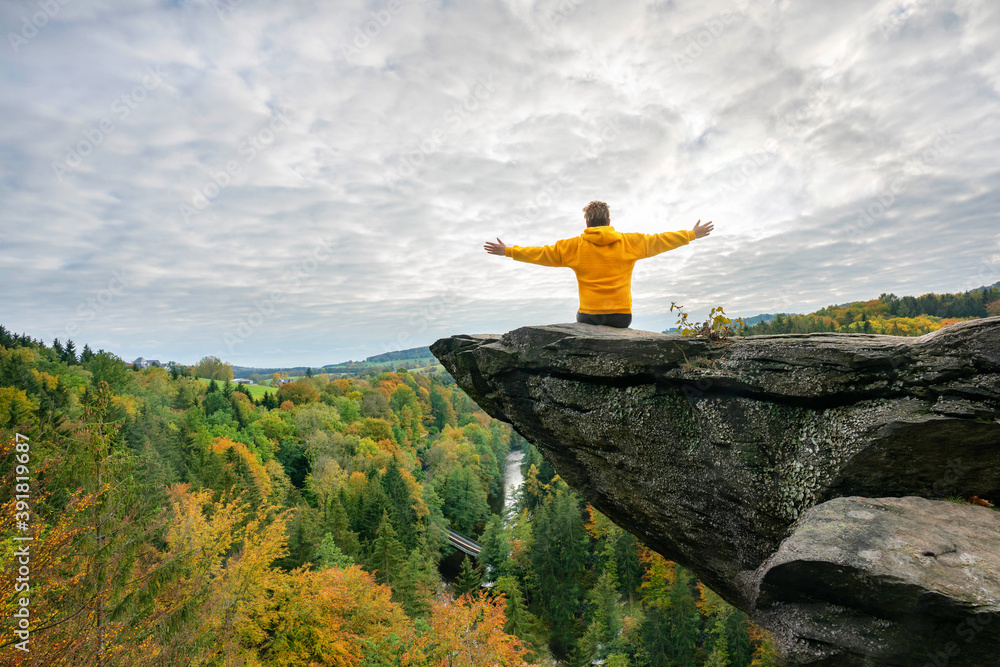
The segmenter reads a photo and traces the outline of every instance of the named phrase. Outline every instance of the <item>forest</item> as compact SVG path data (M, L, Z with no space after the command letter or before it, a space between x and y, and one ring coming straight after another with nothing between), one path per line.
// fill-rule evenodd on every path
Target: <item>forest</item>
M790 314L777 314L771 319L740 328L739 335L754 335L823 332L882 334L904 336L919 336L960 321L991 316L1000 316L1000 282L992 286L959 293L945 294L929 293L918 297L908 296L899 297L884 293L876 299L829 306L806 315Z
M0 587L5 630L1 641L5 665L483 665L487 664L774 665L767 635L682 568L648 550L577 496L529 443L483 412L443 373L372 370L345 379L322 374L298 379L255 401L236 384L185 377L176 367L136 370L111 353L54 341L51 346L0 327L0 451L6 482L0 492L4 556ZM524 484L506 517L502 511L503 465L510 448L523 448ZM446 527L482 545L477 559L464 558L447 542ZM14 632L21 608L30 613L28 644ZM29 574L18 584L18 548L30 548Z
M679 565L652 552L574 493L530 443L483 412L441 369L355 368L344 374L310 373L254 399L246 387L230 382L232 367L211 356L196 366L137 369L111 353L56 340L50 345L0 326L0 455L6 482L0 490L3 554L0 590L4 631L0 645L5 665L509 665L741 667L777 665L770 637ZM1000 286L958 294L881 298L825 308L808 315L779 316L743 329L743 335L829 331L918 335L960 320L998 314ZM513 499L503 502L504 464L509 452L520 449L524 482ZM482 551L472 559L449 544L447 529L477 541Z

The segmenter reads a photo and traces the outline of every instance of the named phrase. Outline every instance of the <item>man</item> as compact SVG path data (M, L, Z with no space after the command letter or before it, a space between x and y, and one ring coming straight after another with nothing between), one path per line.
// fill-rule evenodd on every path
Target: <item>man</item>
M487 241L483 247L489 254L511 257L515 260L547 266L572 268L577 276L580 304L576 318L576 322L625 328L631 324L631 277L635 262L684 245L695 239L708 236L714 228L711 221L703 225L698 221L692 230L656 234L622 233L610 226L610 213L607 203L592 200L583 210L587 227L580 236L561 240L552 245L540 247L507 246L497 237L497 243Z

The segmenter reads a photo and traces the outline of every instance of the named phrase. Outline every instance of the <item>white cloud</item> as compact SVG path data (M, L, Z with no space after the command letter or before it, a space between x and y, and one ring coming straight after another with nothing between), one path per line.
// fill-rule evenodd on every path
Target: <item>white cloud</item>
M0 58L0 191L5 205L0 213L0 323L41 338L72 337L122 354L189 361L214 353L239 364L321 364L429 342L449 333L503 331L523 324L573 320L577 290L571 272L517 264L483 254L482 241L499 236L507 243L542 244L580 233L583 205L594 198L609 201L616 228L647 232L688 228L699 218L717 224L713 236L638 265L634 285L635 327L660 329L674 324L668 305L677 300L701 315L720 303L731 313L810 309L890 291L900 294L963 289L996 280L998 105L1000 9L985 0L780 3L766 0L662 1L626 4L588 0L520 0L483 5L415 0L325 3L208 0L170 3L68 3L15 52L6 41ZM0 25L17 35L38 4L18 1L0 7ZM117 270L131 277L126 288L100 304ZM208 205L185 221L180 205L191 205L199 191ZM149 68L163 73L160 85L142 87ZM274 130L275 118L289 108L291 121ZM80 163L55 172L75 150Z

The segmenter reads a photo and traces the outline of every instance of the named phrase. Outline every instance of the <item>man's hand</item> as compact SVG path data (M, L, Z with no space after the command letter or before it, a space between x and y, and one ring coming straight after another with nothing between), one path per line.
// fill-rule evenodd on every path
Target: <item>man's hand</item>
M489 242L490 241L485 242L484 248L487 253L495 255L505 256L505 250L507 246L497 237L497 243Z
M704 225L700 225L700 218L692 230L695 234L696 239L702 238L707 236L713 231L714 227L711 221L710 221Z

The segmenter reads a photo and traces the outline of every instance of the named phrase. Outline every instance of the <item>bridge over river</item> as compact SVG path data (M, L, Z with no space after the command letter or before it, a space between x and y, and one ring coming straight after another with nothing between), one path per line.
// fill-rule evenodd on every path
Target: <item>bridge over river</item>
M450 544L466 554L473 556L478 556L482 547L470 539L450 530L447 530L449 542Z

